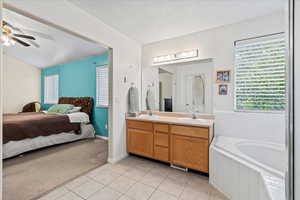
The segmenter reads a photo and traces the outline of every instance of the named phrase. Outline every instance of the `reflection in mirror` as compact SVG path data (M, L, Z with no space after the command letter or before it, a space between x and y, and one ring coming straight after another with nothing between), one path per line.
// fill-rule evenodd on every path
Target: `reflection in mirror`
M171 70L163 69L162 67L160 68L159 69L159 111L172 112L172 102L173 78L174 73L171 72Z
M150 85L147 91L146 98L146 102L147 110L152 111L154 110L155 106L154 107L155 103L155 99L153 94L153 90L152 92Z
M143 70L143 101L148 103L142 108L145 110L150 110L148 104L151 104L151 110L166 112L204 113L212 113L212 108L213 64L213 59L207 59L205 60L201 60L190 62L184 62L180 63L156 66L152 66ZM149 93L151 97L151 100L149 99Z
M193 113L197 113L204 112L205 102L205 80L203 79L203 75L199 75L201 74L197 75L187 76L187 83L186 96L187 100L186 109L191 112Z

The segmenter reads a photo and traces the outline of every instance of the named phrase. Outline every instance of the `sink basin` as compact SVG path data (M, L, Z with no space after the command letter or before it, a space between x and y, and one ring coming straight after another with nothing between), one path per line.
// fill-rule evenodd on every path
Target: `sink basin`
M142 114L138 116L138 118L146 120L158 120L164 122L175 122L184 123L197 124L201 123L205 124L209 123L209 120L205 119L199 119L185 118L181 118L171 117L156 115L151 115L151 116L147 114Z
M199 119L185 118L176 118L181 121L196 122L194 123L201 122L207 122L207 120L205 119Z
M143 115L139 115L138 118L147 119L154 119L160 117L157 115L153 115L141 114Z

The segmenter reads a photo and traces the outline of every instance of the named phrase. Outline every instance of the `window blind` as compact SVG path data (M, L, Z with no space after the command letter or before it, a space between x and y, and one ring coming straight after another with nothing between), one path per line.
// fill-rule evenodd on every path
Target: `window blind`
M44 80L44 103L47 104L54 104L58 103L59 93L59 87L58 89L59 83L59 75L49 75L51 76L46 76Z
M286 64L285 55L286 51L285 38L283 33L262 37L258 39L252 39L236 42L235 47L235 109L240 110L274 111L281 111L285 109L286 100L285 102L286 76Z
M104 66L100 66L96 68L96 106L103 107L109 106L108 105L108 100L109 94L108 83L109 75L108 66L106 65Z

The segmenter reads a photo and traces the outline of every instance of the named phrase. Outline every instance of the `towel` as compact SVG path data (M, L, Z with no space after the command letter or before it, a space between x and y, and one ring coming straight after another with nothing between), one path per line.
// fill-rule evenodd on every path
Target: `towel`
M206 104L205 103L205 86L204 81L201 75L197 75L199 76L195 76L193 82L193 93L194 91L193 98L193 104L197 106Z
M139 103L138 90L137 88L132 86L132 87L129 88L128 95L128 112L131 113L138 112L139 110Z
M153 93L150 88L147 90L146 99L146 106L147 110L154 110L155 99L154 98Z

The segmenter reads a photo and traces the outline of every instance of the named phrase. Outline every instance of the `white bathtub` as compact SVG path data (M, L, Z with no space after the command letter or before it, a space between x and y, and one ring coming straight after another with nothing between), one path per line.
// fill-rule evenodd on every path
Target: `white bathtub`
M219 136L215 138L210 147L210 183L216 187L232 200L285 200L284 181L284 173L287 166L287 154L283 145L279 145L274 143L270 143L226 137L222 136Z

